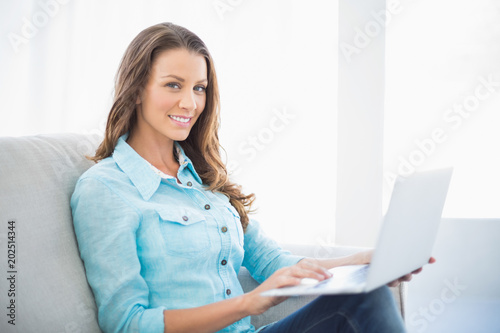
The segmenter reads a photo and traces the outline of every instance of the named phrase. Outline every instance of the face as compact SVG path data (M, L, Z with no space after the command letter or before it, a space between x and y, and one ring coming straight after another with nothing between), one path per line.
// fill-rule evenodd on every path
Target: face
M159 141L184 141L188 136L191 129L204 109L206 101L207 69L205 58L200 55L192 53L184 49L175 49L162 52L153 63L149 79L137 101L137 123L134 133L144 138Z

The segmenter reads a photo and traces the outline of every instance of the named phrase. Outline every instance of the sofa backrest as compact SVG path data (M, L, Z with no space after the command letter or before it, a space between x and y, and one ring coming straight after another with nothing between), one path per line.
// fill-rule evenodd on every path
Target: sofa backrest
M80 257L71 217L70 198L77 180L93 163L83 156L92 154L102 138L96 136L73 134L60 134L23 137L0 137L0 270L2 274L0 281L0 309L0 333L16 332L87 333L100 332L96 317L96 307L92 291L87 282L83 263ZM307 303L311 298L292 298L261 315L252 318L252 323L258 327L281 318ZM289 246L284 247L294 253L314 257L334 257L352 253L354 249L324 247L322 252L315 251L316 247ZM238 277L245 291L251 291L257 284L243 267ZM392 289L404 314L404 298L401 294L403 287ZM5 315L13 312L15 326L8 323L11 318ZM12 300L14 305L13 309L8 309ZM10 281L5 277L14 276ZM11 247L9 254L7 246Z
M23 137L5 137L0 139L0 267L2 274L0 281L1 309L0 332L100 332L96 318L96 307L92 291L87 283L83 263L80 257L73 228L69 201L78 177L94 163L83 156L92 154L100 141L100 137L80 134L60 134ZM14 318L15 326L8 322Z

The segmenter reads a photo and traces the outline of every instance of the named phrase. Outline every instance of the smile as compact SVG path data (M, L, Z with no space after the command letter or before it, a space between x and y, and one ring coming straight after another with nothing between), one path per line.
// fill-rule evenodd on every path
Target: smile
M190 118L177 116L169 115L170 118L176 121L183 123L187 123L192 119Z

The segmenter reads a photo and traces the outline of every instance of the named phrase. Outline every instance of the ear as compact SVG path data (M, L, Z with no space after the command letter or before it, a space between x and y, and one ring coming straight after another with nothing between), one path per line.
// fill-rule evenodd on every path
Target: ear
M141 104L142 104L141 98L139 93L136 100L136 105Z

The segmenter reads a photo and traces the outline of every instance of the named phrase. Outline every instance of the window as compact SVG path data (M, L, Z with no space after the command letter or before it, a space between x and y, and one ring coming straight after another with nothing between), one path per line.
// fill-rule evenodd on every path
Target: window
M447 217L474 218L500 218L500 130L500 64L500 4L496 1L487 0L469 1L437 1L423 0L416 2L408 2L399 16L394 18L387 28L386 47L386 103L384 133L384 202L388 202L393 175L397 173L408 174L418 170L450 166L454 166L454 173L443 215Z

